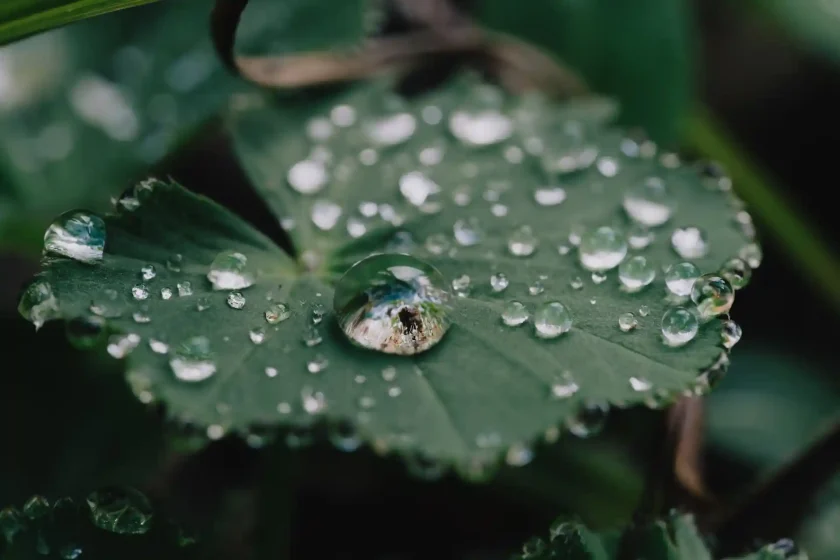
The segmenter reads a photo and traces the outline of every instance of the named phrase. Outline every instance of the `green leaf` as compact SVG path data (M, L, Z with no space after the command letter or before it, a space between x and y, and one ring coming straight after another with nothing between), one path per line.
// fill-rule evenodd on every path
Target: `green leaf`
M621 558L643 558L647 560L712 560L713 556L697 530L693 516L673 513L665 520L660 520L646 526L628 528L625 536L617 532L593 533L580 523L559 518L551 527L548 540L534 538L524 544L521 553L514 558L525 560L561 559L566 560L617 560ZM805 560L806 556L792 555L780 555L774 551L788 545L785 541L765 546L755 553L745 556L740 560L768 560L786 558ZM623 554L618 553L624 547Z
M732 218L738 202L715 186L727 181L701 177L670 154L652 158L653 144L636 142L604 126L612 106L596 99L552 107L535 98L511 98L490 87L461 81L412 102L395 99L379 84L366 84L327 102L271 105L260 96L242 100L230 119L238 152L256 187L289 231L295 256L287 256L272 242L221 207L170 184L142 185L129 203L106 221L107 238L103 263L91 266L68 258L45 258L42 279L51 285L56 301L23 313L36 321L48 310L69 319L112 308L122 313L109 323L144 340L129 356L130 376L169 408L170 414L217 435L264 425L306 426L321 415L330 421L352 420L360 437L380 450L417 454L479 471L505 453L510 464L527 463L530 444L546 431L555 438L558 424L569 421L583 435L598 425L580 424L580 408L592 401L622 405L661 404L685 390L703 391L706 371L722 359L721 322L713 319L683 348L669 348L660 341L660 319L668 307L661 271L653 285L635 295L621 292L614 270L600 283L589 281L575 254L557 254L573 229L630 225L620 205L625 190L652 175L662 177L678 203L668 227L656 230L654 242L643 252L657 268L679 261L669 242L672 226L700 225L707 234L710 252L695 262L704 271L713 271L750 241ZM383 251L408 252L440 269L447 282L468 274L472 285L470 296L453 298L452 327L436 348L409 358L359 349L348 342L329 311L310 337L315 307L330 310L335 282L358 259ZM507 141L480 150L455 140L434 117L480 101L503 103L496 118L511 115L515 130ZM550 341L537 338L531 323L513 329L499 319L507 301L521 300L533 313L540 305L557 299L570 309L574 322L571 332ZM416 119L417 129L405 145L375 151L376 164L364 166L368 126L384 108L403 104ZM257 283L243 291L244 309L231 309L225 292L213 291L206 275L213 260L222 250L244 254ZM178 381L169 363L176 345L197 336L206 337L217 373L201 384ZM331 184L316 197L302 196L285 184L288 171L311 152L330 155ZM441 187L440 197L419 209L402 198L397 183L406 172L422 172ZM562 177L549 177L535 157L521 151L541 142L553 163L571 158L583 168ZM512 257L507 248L510 233L528 224L540 242L530 258ZM451 238L457 220L478 220L486 236L472 247L457 246ZM534 202L534 188L563 184L569 197L559 206L545 207ZM358 124L337 129L322 145L312 145L305 130L333 128L321 118L328 114L346 125L355 114ZM145 264L157 267L149 299L134 301L131 293ZM650 307L633 332L619 330L618 315ZM266 324L265 313L277 301L289 306L292 317L275 325ZM372 202L390 220L365 218L357 210L362 202ZM504 273L511 284L501 294L491 291L490 276ZM427 239L441 235L455 249L436 254ZM146 342L154 338L171 344L170 355L155 354ZM341 219L332 224L327 210L313 224L311 213L325 208L342 210ZM190 281L192 296L177 297L176 284ZM398 121L378 121L381 132L399 130ZM179 273L167 268L167 260L183 254ZM346 231L350 219L353 232L361 222L367 232L356 239ZM151 322L134 322L134 311L149 316ZM464 204L462 184L470 188L472 201ZM539 281L546 286L541 294L528 292ZM583 277L581 290L569 286L575 277ZM198 312L198 299L205 298L210 308ZM164 287L176 293L170 298L160 298ZM597 164L586 159L597 150Z
M824 0L768 0L754 3L757 9L768 11L780 25L815 51L820 52L840 62L840 10L836 2Z
M691 8L685 0L643 0L635 2L615 2L611 0L535 0L516 4L505 0L482 0L477 3L477 18L485 25L495 30L514 35L537 45L575 68L595 90L617 97L622 107L622 122L628 125L644 127L656 141L672 144L679 140L679 127L689 108L692 92L693 46Z
M0 509L0 554L5 560L86 558L101 559L123 558L127 559L157 557L187 559L204 557L194 539L156 513L146 497L135 489L124 487L107 487L81 498L64 497L52 502L43 496L37 495L30 497L20 508L8 507Z
M0 7L0 46L46 30L96 16L153 2L158 0L5 0Z

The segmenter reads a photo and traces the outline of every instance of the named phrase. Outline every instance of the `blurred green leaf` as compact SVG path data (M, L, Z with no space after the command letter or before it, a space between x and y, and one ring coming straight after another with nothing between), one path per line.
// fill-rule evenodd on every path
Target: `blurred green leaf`
M4 0L0 5L0 46L46 30L96 16L157 1L158 0Z
M810 48L829 57L833 58L836 62L840 62L840 4L835 0L751 0L756 9L768 12L778 24Z
M673 145L679 138L681 122L688 110L692 96L693 56L693 21L691 8L686 0L644 0L617 2L613 0L531 0L520 2L505 0L478 0L476 14L480 22L493 29L514 35L539 46L576 69L594 90L617 97L621 106L621 122L627 125L644 127L656 141Z

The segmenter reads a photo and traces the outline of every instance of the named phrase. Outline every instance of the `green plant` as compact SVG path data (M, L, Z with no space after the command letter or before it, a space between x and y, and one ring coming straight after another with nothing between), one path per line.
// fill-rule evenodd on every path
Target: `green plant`
M239 493L236 484L213 483L201 547L162 521L149 533L151 506L136 490L107 488L80 503L36 497L0 512L1 557L227 556L288 557L300 472L330 465L302 448L323 439L359 457L335 470L360 476L391 461L420 479L499 484L493 490L545 503L562 516L546 538L527 541L517 558L702 560L720 557L765 560L806 557L785 535L836 468L837 426L747 499L716 501L707 489L697 460L702 399L723 377L742 330L729 316L734 301L763 261L753 221L727 173L717 163L688 163L673 150L691 106L692 24L686 3L652 0L632 9L607 2L534 1L520 10L498 0L481 1L461 12L454 2L291 1L216 0L209 31L195 22L210 15L207 3L164 3L119 15L127 30L88 38L86 23L22 44L13 61L69 57L70 100L52 73L23 72L0 117L9 134L1 139L0 194L9 217L0 229L4 243L25 253L46 215L63 211L45 230L41 271L23 289L17 310L39 330L61 319L71 345L122 360L127 388L109 389L161 413L150 428L133 402L96 415L80 390L81 418L133 428L130 440L115 444L93 429L87 455L108 457L100 483L138 484L162 493L161 512L195 508L194 495L173 490L226 441L260 466L246 473L252 493ZM244 173L212 199L167 178L179 153L218 133L203 163L230 151ZM0 11L0 42L136 2L72 2L59 6L19 1ZM834 296L836 263L795 218L788 218L749 164L737 168L780 222L792 224L791 247L808 247L802 261ZM695 121L687 145L732 153L706 120ZM779 507L781 482L795 478L802 492L775 524L756 513ZM689 516L671 511L675 506L695 511L704 533L720 539L710 548ZM22 141L33 121L44 131L34 143ZM251 523L247 539L235 534L241 516ZM97 387L120 373L109 371L88 380ZM629 419L603 432L609 416ZM82 137L69 158L66 137ZM68 186L59 195L45 196L58 183ZM543 452L554 462L530 465ZM102 199L115 194L107 213Z

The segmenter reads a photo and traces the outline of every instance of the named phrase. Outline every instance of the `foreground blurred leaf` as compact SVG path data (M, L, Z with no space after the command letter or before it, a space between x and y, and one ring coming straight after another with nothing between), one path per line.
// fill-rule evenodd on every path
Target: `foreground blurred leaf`
M291 235L296 259L223 208L170 184L146 182L118 203L119 213L106 218L105 260L94 265L48 255L42 277L57 298L33 309L26 300L21 311L32 320L105 316L113 326L134 336L113 341L116 354L128 354L131 383L166 404L171 415L207 429L210 436L275 424L307 425L322 416L333 422L352 420L361 438L380 449L424 456L480 472L505 454L511 465L530 460L530 443L565 420L582 436L598 430L607 404L662 404L683 390L705 390L704 372L722 358L721 321L708 321L689 345L671 349L660 340L660 318L669 307L661 274L648 288L632 295L621 289L614 270L592 281L575 256L556 253L572 231L582 228L586 237L599 227L617 227L618 262L627 250L624 231L632 225L622 207L623 196L654 174L665 182L675 207L644 252L651 273L682 260L671 245L672 226L700 225L709 245L693 259L703 271L713 271L750 241L733 219L732 196L665 153L661 164L650 142L642 146L605 126L611 105L595 100L554 107L536 98L515 98L465 79L412 102L396 98L379 83L362 85L327 102L265 106L261 97L241 97L231 118L238 152L258 189ZM443 272L445 288L464 292L453 301L453 327L437 348L409 358L351 347L329 312L337 279L357 260L382 251L415 255ZM516 328L502 324L501 313L512 299L522 301L532 316L546 303L559 300L572 314L572 331L548 341L538 338L530 322ZM237 288L226 281L214 290L207 278L213 261L223 251L238 253L254 283L240 295L219 290ZM316 197L302 195L284 182L293 165L310 156L288 176L293 185L326 175L331 178ZM493 124L463 125L473 103L490 103ZM470 145L463 134L485 134L501 124L506 136L484 147ZM619 330L619 315L645 307L633 332ZM104 233L95 228L76 248L95 252ZM399 347L402 325L369 325L387 332ZM505 274L508 285L500 292L490 288L492 274ZM542 158L522 152L537 139L544 148ZM453 115L451 133L429 114ZM510 240L524 234L533 256ZM356 436L338 431L335 441L347 446ZM156 272L142 281L143 265L153 265ZM541 190L552 185L550 206ZM306 134L331 137L312 143ZM582 407L590 404L597 407L580 417ZM284 303L290 316L273 306Z
M507 0L480 0L476 4L479 21L493 29L518 36L541 47L576 69L593 89L617 97L622 109L621 119L624 124L644 127L656 141L670 144L678 140L681 122L687 111L692 95L693 47L691 10L686 0L643 0L632 2L616 2L612 0L530 0L526 2L511 2Z
M643 558L647 560L712 560L713 556L697 530L692 516L673 514L668 518L643 527L630 528L625 536L618 532L594 533L579 523L560 519L551 526L549 539L534 538L523 545L521 554L515 556L516 559L543 560L555 559L564 560L617 560L621 558ZM744 556L740 560L807 560L807 556L799 553L789 553L788 541L781 541L763 547L757 552Z
M36 33L92 17L115 11L147 4L158 0L4 0L0 6L0 46L23 38Z

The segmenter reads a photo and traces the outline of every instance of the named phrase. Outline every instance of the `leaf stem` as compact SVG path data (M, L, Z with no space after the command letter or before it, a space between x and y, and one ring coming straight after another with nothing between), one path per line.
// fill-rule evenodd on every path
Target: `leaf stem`
M817 232L800 216L795 204L785 198L763 170L754 164L706 108L698 105L689 117L684 138L687 147L720 162L731 175L737 192L750 206L765 225L765 229L801 268L809 273L811 280L820 288L836 307L840 311L840 264L830 249L820 238Z

